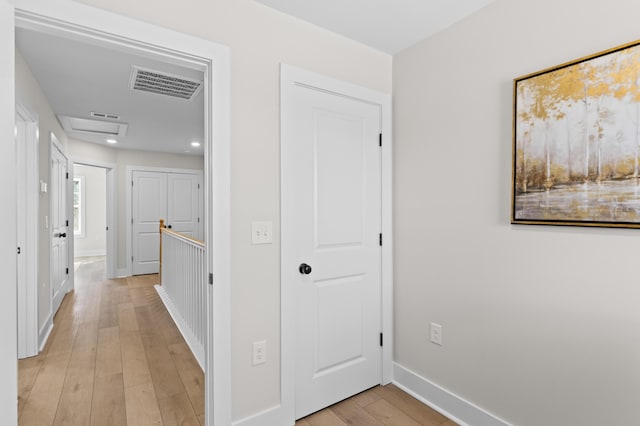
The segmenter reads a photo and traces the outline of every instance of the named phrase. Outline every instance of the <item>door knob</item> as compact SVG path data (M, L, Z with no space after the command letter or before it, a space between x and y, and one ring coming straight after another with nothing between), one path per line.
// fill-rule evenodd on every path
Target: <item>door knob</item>
M66 233L60 233L59 236L61 238L65 238L67 236Z
M299 272L304 275L307 275L311 273L312 271L312 270L311 266L305 263L301 263L299 267Z
M172 229L172 225L168 225L167 228Z

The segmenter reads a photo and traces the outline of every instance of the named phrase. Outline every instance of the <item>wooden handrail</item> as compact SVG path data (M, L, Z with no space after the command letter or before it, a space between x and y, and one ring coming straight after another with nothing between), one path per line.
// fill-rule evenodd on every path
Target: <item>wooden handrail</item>
M169 234L183 239L188 240L193 243L202 247L205 245L203 241L197 239L178 232L171 230L167 228L162 228L161 231L163 233Z

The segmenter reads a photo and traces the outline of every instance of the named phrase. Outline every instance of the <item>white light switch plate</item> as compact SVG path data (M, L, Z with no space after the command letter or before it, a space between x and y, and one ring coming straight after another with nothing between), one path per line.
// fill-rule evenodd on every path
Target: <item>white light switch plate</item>
M432 322L430 325L430 339L432 343L442 346L442 325L435 323Z
M262 222L251 222L251 231L252 235L251 240L252 244L271 244L273 240L272 237L272 222L268 221Z

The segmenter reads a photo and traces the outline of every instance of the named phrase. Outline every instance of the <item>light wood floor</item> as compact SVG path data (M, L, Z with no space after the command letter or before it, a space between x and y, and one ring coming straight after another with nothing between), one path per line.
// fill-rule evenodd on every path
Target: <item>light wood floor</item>
M296 421L296 426L419 426L456 426L458 425L393 385L378 386L302 419Z
M75 278L76 290L66 296L54 320L55 327L43 352L36 357L19 361L19 422L20 426L73 425L199 425L204 423L204 375L152 286L159 280L156 274L124 279L106 280L104 260L79 264Z
M76 265L75 278L76 290L66 296L54 320L54 330L43 352L36 357L19 361L19 426L78 425L140 426L145 425L204 425L204 375L153 288L159 279L155 274L124 279L106 280L104 259L89 259ZM456 426L453 422L392 385L376 387L298 421L295 426L374 426L379 425L402 426Z

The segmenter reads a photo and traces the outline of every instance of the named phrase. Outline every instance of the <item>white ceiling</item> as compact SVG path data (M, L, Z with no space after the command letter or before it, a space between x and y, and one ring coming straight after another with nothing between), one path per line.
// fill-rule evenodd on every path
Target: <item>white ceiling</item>
M345 36L392 55L417 43L446 28L492 2L494 0L255 0L268 6Z
M190 144L193 140L202 142L204 130L204 104L202 91L192 101L150 93L129 90L129 81L133 65L199 80L203 79L202 72L127 53L63 38L58 38L28 30L16 29L16 44L48 99L55 113L74 117L89 118L92 111L120 115L120 121L128 124L127 135L116 137L118 144L108 146L115 148L180 153L187 151L192 155L203 155L203 146L194 149ZM66 132L72 138L107 145L106 136Z

